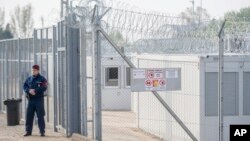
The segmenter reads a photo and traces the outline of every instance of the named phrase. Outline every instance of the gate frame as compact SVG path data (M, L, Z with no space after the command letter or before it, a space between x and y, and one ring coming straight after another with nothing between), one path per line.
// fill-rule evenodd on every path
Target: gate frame
M101 87L101 77L95 77L97 76L101 76L101 51L100 36L100 32L104 37L124 60L128 64L130 68L137 68L122 51L112 40L109 36L104 30L101 26L101 21L102 17L111 9L106 10L102 15L99 15L98 5L95 5L94 11L92 19L92 24L93 42L94 48L93 46L94 51L94 70L93 70L95 75L94 78L95 89L94 93L95 105L94 111L95 109L94 124L95 131L94 134L94 139L99 140L97 141L102 141L102 111L101 104L102 106ZM193 141L198 141L198 140L194 135L182 121L175 113L171 108L162 98L157 91L151 91L153 94L159 101L162 105L171 115L177 122ZM97 70L95 70L96 67Z

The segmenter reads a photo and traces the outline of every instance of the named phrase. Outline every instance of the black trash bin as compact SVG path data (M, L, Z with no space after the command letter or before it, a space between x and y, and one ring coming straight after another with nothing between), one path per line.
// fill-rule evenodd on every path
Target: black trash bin
M8 106L7 107L7 125L10 126L19 125L20 117L20 102L23 100L19 99L8 99L4 101L4 105Z

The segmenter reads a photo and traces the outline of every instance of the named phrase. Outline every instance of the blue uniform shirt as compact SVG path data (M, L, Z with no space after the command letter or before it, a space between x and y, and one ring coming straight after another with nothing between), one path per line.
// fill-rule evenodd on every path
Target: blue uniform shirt
M31 76L27 78L23 86L23 89L29 98L33 99L34 98L44 97L44 93L47 89L47 81L42 75L38 74L37 76ZM30 89L35 89L35 93L36 93L35 95L31 95L29 92Z

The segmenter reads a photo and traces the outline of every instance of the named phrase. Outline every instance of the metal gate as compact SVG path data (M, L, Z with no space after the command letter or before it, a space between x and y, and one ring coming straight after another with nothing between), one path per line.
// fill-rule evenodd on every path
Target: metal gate
M56 129L59 130L63 130L63 132L68 132L65 130L67 126L67 114L66 116L67 110L67 106L66 93L67 89L66 84L66 45L65 38L66 34L65 27L63 24L63 21L62 21L60 22L59 22L57 27L56 30L58 36L56 37L55 37L57 41L57 44L55 48L55 52L57 62L55 66L54 67L56 70L55 79L56 77L55 84L55 90L56 92L54 96L55 100L55 113L54 113L56 118L55 121Z

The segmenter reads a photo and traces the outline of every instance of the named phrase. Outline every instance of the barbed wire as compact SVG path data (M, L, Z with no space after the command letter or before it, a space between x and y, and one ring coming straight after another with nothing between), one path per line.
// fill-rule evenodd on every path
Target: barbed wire
M101 20L101 26L111 37L118 45L127 49L127 52L148 53L152 52L159 53L217 53L218 51L219 42L218 33L222 24L223 20L213 20L203 19L199 22L191 21L188 18L162 13L144 11L123 2L111 0L107 1L95 1L99 8L101 14L106 13ZM243 17L233 18L227 19L224 31L225 33L225 45L227 48L226 52L249 52L250 48L249 46L250 42L250 22L249 18ZM86 27L91 27L91 21L93 13L93 0L85 1L80 1L81 4L70 9L70 19L68 25L75 28Z
M226 52L235 53L249 53L250 51L250 18L248 17L236 17L232 18L228 18L225 26L225 43L224 45L226 49Z

